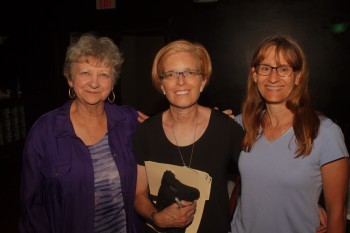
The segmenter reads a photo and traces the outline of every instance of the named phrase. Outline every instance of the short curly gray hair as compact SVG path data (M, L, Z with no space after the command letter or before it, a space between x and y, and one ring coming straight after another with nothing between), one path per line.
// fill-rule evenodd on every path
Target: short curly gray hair
M72 73L72 69L75 63L83 61L89 62L89 58L97 59L102 64L108 66L113 67L112 72L112 80L113 84L116 84L120 74L122 64L124 60L122 54L117 46L110 38L106 37L97 37L91 34L83 34L77 42L73 43L68 47L64 64L63 71L64 76L69 80L73 80Z

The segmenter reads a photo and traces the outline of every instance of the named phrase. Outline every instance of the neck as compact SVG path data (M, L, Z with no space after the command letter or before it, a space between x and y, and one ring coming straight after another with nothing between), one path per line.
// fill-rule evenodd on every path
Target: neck
M199 112L196 107L196 111L187 112L187 114L183 114L183 112L179 113L180 112L173 112L169 109L165 115L165 123L169 130L169 137L173 143L179 146L184 146L191 145L197 138L196 132L200 122L199 117Z
M105 117L104 105L91 105L83 104L76 100L76 101L73 102L71 108L70 113L75 115L81 119L84 120L84 119L95 120L93 119L98 120Z
M182 126L193 125L198 119L198 111L199 107L197 104L193 106L193 107L185 109L181 109L172 107L170 107L168 112L169 116L169 120L172 121L173 126L178 126L178 125Z
M282 108L277 109L273 108L267 108L265 113L264 115L264 119L265 125L267 125L275 128L288 124L292 125L293 118L294 116L292 112L289 109L285 108L280 109Z

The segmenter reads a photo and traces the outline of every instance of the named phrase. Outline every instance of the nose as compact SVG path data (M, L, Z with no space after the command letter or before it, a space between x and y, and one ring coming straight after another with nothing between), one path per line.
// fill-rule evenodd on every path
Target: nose
M280 80L280 76L278 75L277 68L275 68L273 67L271 71L271 74L269 76L269 80L271 83L275 83L279 81Z
M179 72L177 78L177 84L181 85L185 84L185 78L186 80L184 73L185 72Z
M97 74L96 75L92 75L91 79L89 83L91 87L95 88L99 87L99 78Z

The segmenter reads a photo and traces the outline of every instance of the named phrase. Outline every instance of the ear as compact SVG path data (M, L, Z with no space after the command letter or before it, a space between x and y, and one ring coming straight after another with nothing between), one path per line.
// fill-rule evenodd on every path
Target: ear
M252 67L251 69L252 77L254 82L257 83L257 74L255 68L256 67Z
M202 79L200 87L200 92L202 92L203 91L205 87L207 82L207 78L203 79Z
M68 80L68 85L71 87L73 87L73 83L72 80Z
M296 77L294 83L295 85L299 85L301 81L301 73L299 72L297 72Z
M166 94L163 84L162 86L161 84L160 88L164 95Z

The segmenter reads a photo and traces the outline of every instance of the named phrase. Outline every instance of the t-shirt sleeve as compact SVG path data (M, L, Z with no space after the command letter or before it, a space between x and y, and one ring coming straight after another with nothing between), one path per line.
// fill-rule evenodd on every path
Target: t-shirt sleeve
M345 157L349 157L344 138L341 128L335 123L329 119L325 118L321 120L320 130L318 138L316 140L320 145L320 164L321 166L325 164L336 160Z
M241 125L243 129L242 115L243 114L237 114L239 115L235 116L234 120L240 125Z

